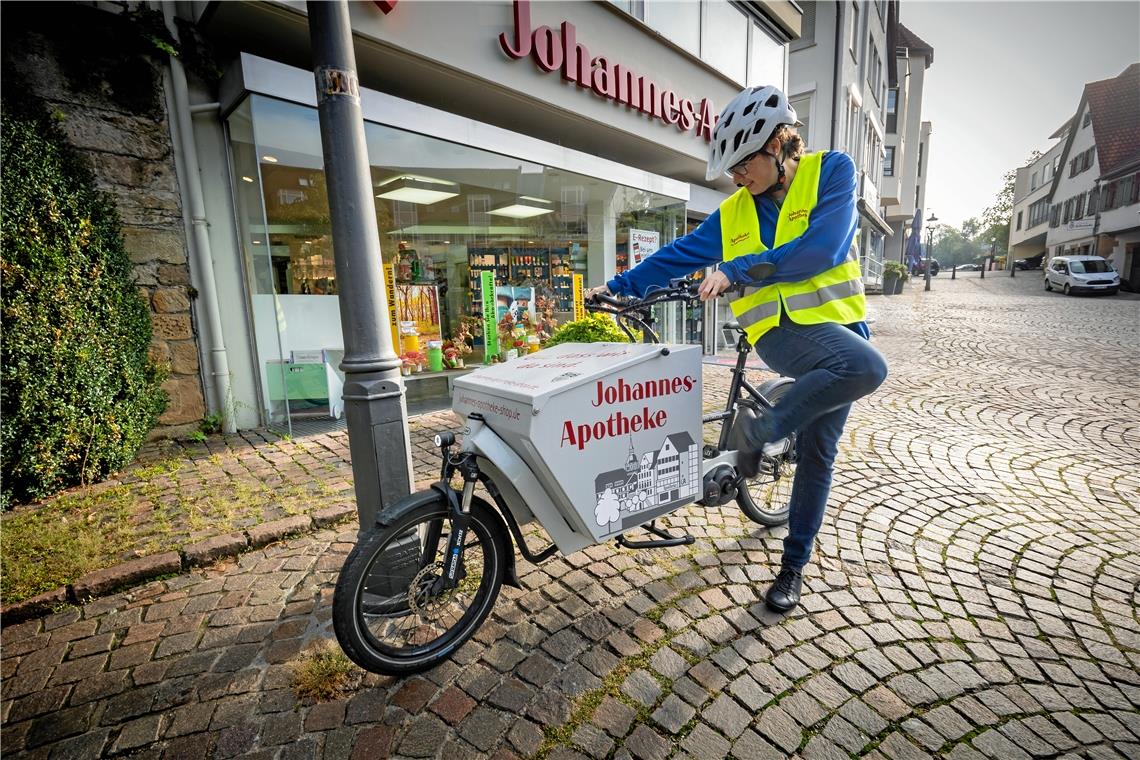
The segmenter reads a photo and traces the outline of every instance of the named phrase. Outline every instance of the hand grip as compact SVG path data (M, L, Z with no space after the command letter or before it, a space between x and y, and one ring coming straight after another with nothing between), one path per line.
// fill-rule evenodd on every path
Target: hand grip
M620 308L625 305L622 300L607 294L599 292L587 297L585 300L586 305L593 304L602 304Z

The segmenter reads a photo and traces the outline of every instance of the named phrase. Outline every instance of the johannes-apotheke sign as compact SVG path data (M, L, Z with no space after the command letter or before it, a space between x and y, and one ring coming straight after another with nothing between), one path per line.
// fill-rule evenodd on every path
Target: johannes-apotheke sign
M529 0L515 0L513 37L504 31L498 38L502 49L511 59L533 58L537 66L546 73L560 70L562 77L599 96L627 106L676 127L683 132L691 132L709 142L716 117L712 102L704 97L699 104L657 84L651 79L603 55L593 56L585 45L577 40L577 30L572 23L563 20L558 31L546 25L532 29Z

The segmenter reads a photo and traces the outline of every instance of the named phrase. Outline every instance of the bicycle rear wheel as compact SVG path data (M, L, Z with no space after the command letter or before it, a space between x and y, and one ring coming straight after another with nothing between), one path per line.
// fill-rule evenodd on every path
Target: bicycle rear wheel
M390 525L381 527L357 544L344 563L334 592L333 625L339 643L351 660L366 670L387 675L404 675L424 671L446 660L473 635L492 609L503 581L509 546L498 518L484 503L472 502L470 528L464 538L463 565L457 587L445 590L441 588L446 553L452 529L450 511L443 497L434 491L415 494L407 498L422 502Z
M787 439L769 444L764 448L772 450L772 455L762 457L760 470L756 477L745 481L737 492L737 503L748 518L769 528L785 524L788 520L790 509L790 499L796 466L796 436L793 432ZM760 385L759 392L774 405L790 390L794 382L789 378L779 378ZM738 414L752 412L742 405L738 410Z

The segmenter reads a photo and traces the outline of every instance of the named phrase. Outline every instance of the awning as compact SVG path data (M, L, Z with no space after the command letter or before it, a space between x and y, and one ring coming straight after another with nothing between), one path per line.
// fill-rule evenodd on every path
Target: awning
M868 204L862 199L857 200L857 207L861 215L870 222L872 226L886 236L892 235L893 231L889 224L878 215L877 211Z

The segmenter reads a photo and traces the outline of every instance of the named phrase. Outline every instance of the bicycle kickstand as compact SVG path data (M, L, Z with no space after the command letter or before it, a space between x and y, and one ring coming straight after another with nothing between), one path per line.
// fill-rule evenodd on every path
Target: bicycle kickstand
M651 521L642 526L648 532L659 537L658 539L644 540L633 540L626 538L625 533L621 534L615 539L618 545L627 548L637 549L654 548L662 548L692 544L696 541L692 535L674 536L655 525L655 521Z

